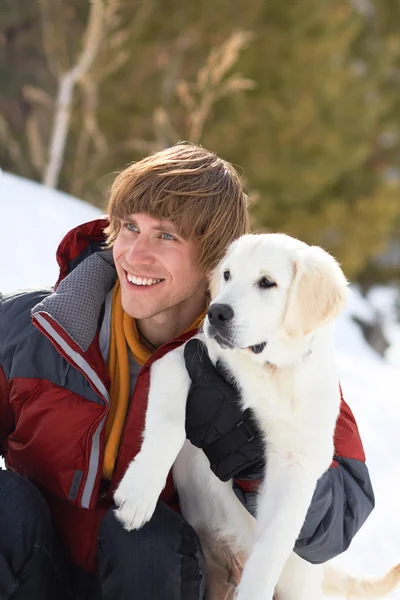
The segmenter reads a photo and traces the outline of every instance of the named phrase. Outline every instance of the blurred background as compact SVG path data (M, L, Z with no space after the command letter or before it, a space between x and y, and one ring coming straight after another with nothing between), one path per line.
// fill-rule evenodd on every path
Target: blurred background
M233 163L242 174L251 197L254 229L280 230L325 247L341 260L348 277L364 286L400 278L400 2L393 0L210 0L180 2L175 0L0 0L0 44L2 48L0 115L3 169L53 186L103 208L111 180L128 163L183 139L199 143Z
M0 291L11 292L19 288L53 285L57 278L56 247L62 236L72 227L100 215L105 206L108 190L115 174L131 162L182 140L199 143L233 163L243 177L250 199L254 231L282 231L323 247L337 257L352 284L346 313L339 319L337 331L338 364L345 397L357 416L376 490L377 508L347 553L337 560L363 574L378 574L400 561L400 437L400 139L400 0L63 0L0 0L0 140L2 245L6 250L0 253Z
M104 210L109 187L117 172L131 162L184 139L202 145L232 162L242 176L250 198L254 231L282 231L321 246L335 255L361 296L369 300L379 298L370 311L375 317L362 321L363 333L382 356L395 338L400 340L399 326L394 335L392 325L400 319L400 1L396 0L207 0L182 2L169 0L0 0L0 46L2 50L0 104L1 167L6 172L46 184L91 204L90 218ZM43 189L35 194L19 194L19 214L35 213L37 220L49 204L62 215L63 235L75 222L55 200L46 204ZM57 228L48 228L48 235L61 237ZM11 193L3 191L3 211ZM388 309L391 315L389 333L385 330ZM19 226L30 227L29 220L19 219Z

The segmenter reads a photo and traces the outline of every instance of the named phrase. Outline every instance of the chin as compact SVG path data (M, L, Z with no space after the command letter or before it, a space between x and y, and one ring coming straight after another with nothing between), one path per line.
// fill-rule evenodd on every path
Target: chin
M141 305L136 302L129 303L126 305L122 301L123 310L130 316L135 319L149 319L156 316L165 311L170 307L164 304L160 304L151 306L145 306Z
M153 312L147 308L141 307L134 303L126 303L122 302L122 307L125 313L126 313L131 317L135 319L144 319L153 316Z

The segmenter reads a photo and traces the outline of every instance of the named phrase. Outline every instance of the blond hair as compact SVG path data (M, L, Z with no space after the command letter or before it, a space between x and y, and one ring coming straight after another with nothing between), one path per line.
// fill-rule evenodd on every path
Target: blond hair
M172 221L179 235L188 240L196 240L199 245L199 264L205 273L210 271L223 255L229 243L243 234L249 232L248 198L244 192L240 178L233 166L213 153L197 145L186 143L179 143L130 165L117 176L112 185L107 210L110 223L106 230L108 246L112 246L119 232L122 220L133 213L145 213L157 219Z

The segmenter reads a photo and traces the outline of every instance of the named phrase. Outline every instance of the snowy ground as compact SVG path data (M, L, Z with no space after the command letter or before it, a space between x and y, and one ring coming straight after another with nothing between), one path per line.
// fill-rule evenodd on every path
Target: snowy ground
M349 312L338 319L337 330L337 353L340 376L345 397L356 417L363 440L376 497L376 508L354 540L349 550L336 560L341 565L353 572L369 576L377 576L400 561L400 369L379 358L365 342L358 326L351 321ZM362 300L354 292L351 299L352 309L362 305ZM400 600L400 589L387 597Z
M363 576L380 575L400 560L400 364L399 358L400 327L392 317L392 308L387 291L381 288L375 294L374 305L378 305L388 314L387 323L389 337L394 342L390 362L382 360L365 342L359 328L351 321L350 314L361 313L372 309L353 289L347 311L337 322L337 352L340 375L345 397L356 416L364 443L376 495L376 509L354 540L350 549L336 560L348 570ZM48 190L36 184L4 174L0 182L0 206L3 219L3 251L0 257L0 291L5 292L36 286L52 285L57 278L57 267L54 256L56 246L64 234L76 224L95 218L99 214L98 210L64 194ZM400 600L400 589L387 598Z
M46 287L54 284L57 280L58 268L55 257L55 250L63 236L76 225L93 219L100 215L100 211L94 207L66 194L52 190L41 185L3 172L0 178L0 206L2 221L3 250L0 255L0 292L5 293L35 287Z

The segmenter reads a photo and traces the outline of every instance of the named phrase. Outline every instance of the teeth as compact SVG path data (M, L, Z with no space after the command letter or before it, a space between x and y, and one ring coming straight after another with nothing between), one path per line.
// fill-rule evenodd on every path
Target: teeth
M127 280L136 285L149 286L154 285L161 282L161 279L157 279L147 278L137 277L129 273L127 273Z

